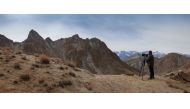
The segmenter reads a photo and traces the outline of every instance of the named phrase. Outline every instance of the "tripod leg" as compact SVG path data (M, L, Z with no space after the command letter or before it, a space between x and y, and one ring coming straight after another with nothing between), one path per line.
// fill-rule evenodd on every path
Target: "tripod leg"
M142 70L142 66L141 66L139 74L139 78L141 76Z
M142 80L143 80L143 76L144 68L143 66L141 76L142 76Z
M143 75L142 74L144 64L142 62L140 69L139 76Z

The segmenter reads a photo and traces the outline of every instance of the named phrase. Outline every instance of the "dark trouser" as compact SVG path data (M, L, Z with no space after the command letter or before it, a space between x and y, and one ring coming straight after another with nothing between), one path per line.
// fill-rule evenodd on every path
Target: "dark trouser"
M155 78L154 77L154 67L153 66L149 66L150 78L151 79Z

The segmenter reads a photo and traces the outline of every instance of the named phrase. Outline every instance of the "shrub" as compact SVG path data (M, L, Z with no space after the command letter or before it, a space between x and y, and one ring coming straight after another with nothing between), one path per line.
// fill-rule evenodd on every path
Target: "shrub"
M40 58L40 63L43 64L49 64L50 62L49 56L48 58L46 55L41 55Z
M44 73L51 74L49 73L51 72L47 71Z
M16 54L22 54L22 51L17 51Z
M72 82L69 80L65 80L63 81L59 81L59 84L58 85L63 88L66 86L68 86L72 85Z
M26 74L22 74L24 75L20 75L20 80L25 81L29 81L30 79L30 75Z
M70 67L75 68L76 65L75 62L71 61L65 61L66 65L68 65Z
M5 62L9 63L7 62L11 61L9 59L5 59Z
M70 67L75 68L75 65L71 63L66 64Z
M1 77L3 77L5 75L1 73L0 76Z
M13 84L18 84L18 81L13 81Z
M41 67L37 64L32 64L32 67L40 68L38 67Z
M38 80L39 84L43 84L44 82L44 80L39 80L39 82Z
M11 58L16 58L16 56L14 55L12 55Z
M69 67L65 67L66 71L68 68Z
M73 69L76 71L82 71L80 69L76 68Z
M24 56L20 59L26 60L28 59Z
M69 72L69 75L73 77L76 77L75 73L71 72Z
M14 66L15 69L20 70L21 70L21 67L19 63L15 63Z
M47 87L48 87L48 84L46 83L42 86Z
M35 68L33 66L29 69L34 70L35 70Z
M64 70L64 67L60 66L59 68L60 70Z

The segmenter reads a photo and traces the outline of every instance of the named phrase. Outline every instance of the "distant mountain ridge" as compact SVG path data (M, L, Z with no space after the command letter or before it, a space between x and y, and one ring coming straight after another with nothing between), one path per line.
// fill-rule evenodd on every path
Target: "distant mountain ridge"
M190 58L184 55L176 53L170 53L161 58L156 58L155 56L154 63L154 69L156 74L164 74L169 73L174 71L184 69L182 70L190 68ZM130 59L125 61L126 63L132 67L136 68L136 69L140 70L141 66L142 57L135 57L137 58ZM148 69L147 64L145 67L145 72L149 73Z
M116 51L115 53L119 56L121 60L125 61L137 58L141 56L143 52L144 53L148 54L148 51L139 52L135 51ZM165 56L167 54L163 53L159 52L160 51L156 51L154 52L153 50L153 55L157 58L161 58Z
M136 70L125 63L125 62L121 61L119 57L107 47L105 43L100 40L96 38L88 39L89 38L85 39L80 38L78 34L76 34L71 37L67 38L63 38L53 41L49 38L43 39L40 34L35 31L36 30L31 30L28 35L27 39L22 42L18 43L13 42L13 41L5 37L1 36L0 39L0 43L3 47L5 46L9 47L13 49L20 49L24 51L25 53L30 54L45 54L49 56L56 57L60 58L64 60L68 60L74 63L78 67L86 69L92 72L92 73L103 74L130 74L136 71Z

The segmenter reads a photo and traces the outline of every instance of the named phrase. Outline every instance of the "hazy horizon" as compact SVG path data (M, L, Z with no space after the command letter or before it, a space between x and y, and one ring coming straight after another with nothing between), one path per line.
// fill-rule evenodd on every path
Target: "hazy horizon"
M25 15L25 14L19 15L21 14L5 14L7 15L0 14L0 22L1 26L0 29L0 33L13 40L21 42L27 38L28 32L32 29L36 30L43 38L49 37L53 40L58 40L56 39L70 37L75 34L79 34L80 38L89 38L96 37L105 42L110 49L114 51L123 51L121 50L130 51L145 51L150 50L163 52L165 53L174 52L186 54L190 54L190 40L189 36L190 32L190 15L160 15L154 14L156 15L147 14L149 15L139 14L135 15L129 14L121 14L123 15L117 14L110 15L104 14L87 14L83 15L79 14L58 14L60 15L52 14L47 15L43 14L36 15L34 14Z

